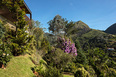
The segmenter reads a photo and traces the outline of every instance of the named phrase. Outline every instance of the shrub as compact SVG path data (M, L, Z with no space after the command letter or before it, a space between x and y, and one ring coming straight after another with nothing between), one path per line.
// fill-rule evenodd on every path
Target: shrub
M37 72L36 76L43 77L63 77L61 71L60 73L60 69L59 71L56 67L53 67L49 66L45 67L45 62L42 60L40 60L39 65L37 65L33 68L32 69L35 74Z
M11 53L10 49L7 45L3 44L1 44L0 47L0 63L4 65L5 67L7 64L7 62L9 62L11 57Z
M74 73L74 77L90 77L89 73L82 67L83 68L78 68L75 74Z
M77 68L76 64L72 62L73 63L68 63L65 67L64 72L70 72L74 73L75 72Z
M44 67L45 62L42 60L40 60L39 63L39 65L36 65L33 69L32 67L33 72L37 72L40 76L44 76L45 72L45 65Z
M76 56L76 60L75 63L79 63L84 65L88 63L87 59L83 51L76 51L78 52L78 56Z
M55 67L59 69L62 69L63 71L63 69L67 64L72 62L74 57L75 56L62 52L64 51L59 48L55 48L57 49L54 49L50 52L46 54L43 58L47 63L49 65L53 65L51 66Z
M45 73L44 77L63 77L62 73L56 68L55 67L53 68L54 67L49 67L45 72Z
M109 68L107 73L106 76L109 77L116 77L116 70L112 68Z

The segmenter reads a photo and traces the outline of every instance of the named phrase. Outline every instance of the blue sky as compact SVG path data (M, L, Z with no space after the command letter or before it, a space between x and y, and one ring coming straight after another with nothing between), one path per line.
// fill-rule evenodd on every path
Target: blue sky
M41 21L42 27L47 28L50 26L47 23L48 21L53 19L55 16L55 15L59 14L63 18L65 18L70 21L75 21L75 22L80 20L84 22L91 28L95 29L104 30L110 26L111 25L115 23L116 23L116 0L24 0L32 12L32 18L36 21L37 19L40 23Z

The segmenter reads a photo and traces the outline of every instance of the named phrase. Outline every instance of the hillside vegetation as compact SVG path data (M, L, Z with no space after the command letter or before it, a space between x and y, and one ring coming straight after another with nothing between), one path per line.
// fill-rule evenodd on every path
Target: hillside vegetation
M53 19L48 22L49 26L49 33L45 33L43 28L40 27L41 25L39 21L36 21L32 20L32 24L31 26L27 26L27 21L24 20L25 13L23 9L22 11L20 8L24 1L22 0L17 2L17 0L11 1L13 0L3 0L2 4L1 2L0 4L4 5L9 8L10 8L9 11L13 13L13 17L17 17L17 22L13 23L16 24L16 31L14 31L5 26L5 22L0 20L0 67L1 65L0 72L0 76L3 77L64 77L95 77L116 77L116 35L110 34L108 34L102 31L89 28L89 26L85 23L81 21L73 22L74 21L69 21L59 15L56 15Z

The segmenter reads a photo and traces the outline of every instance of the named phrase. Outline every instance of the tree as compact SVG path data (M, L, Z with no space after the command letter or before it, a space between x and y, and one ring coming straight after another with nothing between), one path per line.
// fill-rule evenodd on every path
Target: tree
M69 35L73 34L74 29L70 29L75 25L75 22L72 21L68 23L68 21L65 21L66 25L66 27L65 31L67 36L71 36Z
M4 0L6 1L2 1L2 4L7 6L7 7L12 14L13 12L13 16L12 16L15 20L16 18L16 22L13 23L15 23L16 29L15 31L10 30L10 29L6 32L5 37L6 41L10 48L14 56L15 55L16 57L16 55L20 55L26 52L26 49L27 51L31 43L33 36L29 35L27 22L26 22L24 17L25 13L24 10L19 9L21 8L19 7L23 4L24 0L19 0L21 1L16 0L12 1L13 0ZM9 40L11 41L8 41Z
M65 20L62 18L60 17L62 16L56 15L52 21L51 19L48 23L50 27L49 26L49 31L53 31L51 32L55 35L57 35L62 31L64 31L65 27Z

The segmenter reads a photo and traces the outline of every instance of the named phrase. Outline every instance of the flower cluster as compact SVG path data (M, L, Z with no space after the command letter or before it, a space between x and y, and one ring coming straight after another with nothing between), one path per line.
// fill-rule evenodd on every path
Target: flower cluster
M8 56L9 56L9 54L3 53L2 55L3 57Z
M58 38L58 46L57 44L58 48L62 48L60 49L64 50L65 53L70 53L74 55L75 56L77 56L77 50L74 43L70 43L72 42L68 39L67 40L63 38Z

